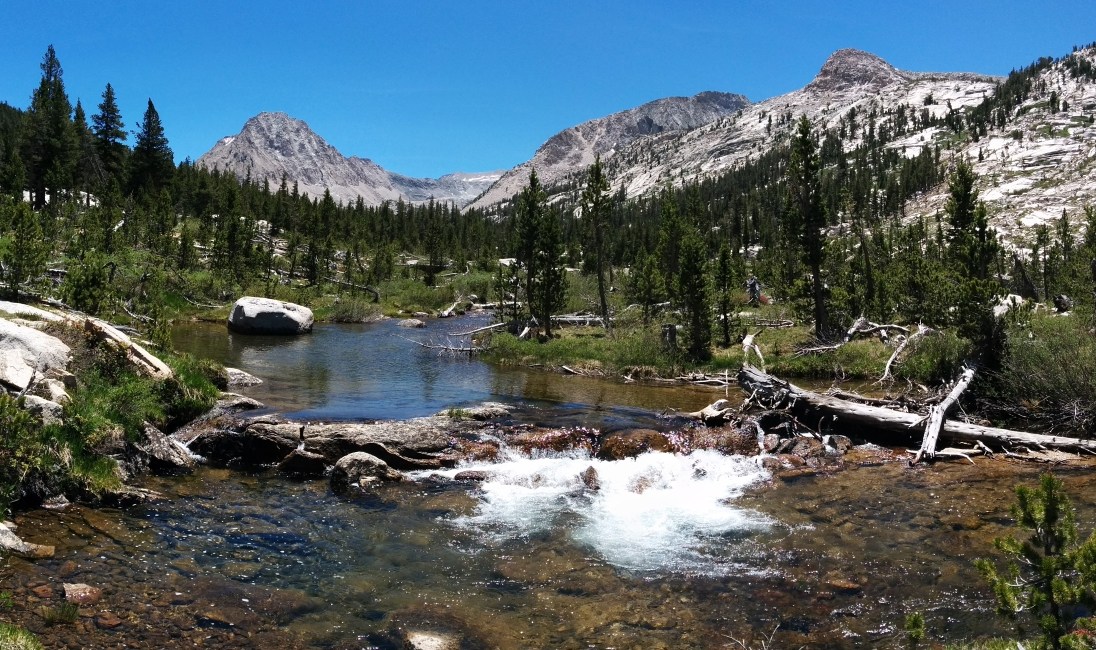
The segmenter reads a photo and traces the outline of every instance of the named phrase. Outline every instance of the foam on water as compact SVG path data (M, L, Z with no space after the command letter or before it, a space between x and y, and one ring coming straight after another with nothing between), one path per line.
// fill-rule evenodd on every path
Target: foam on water
M528 457L512 454L504 462L463 466L443 473L451 477L461 470L484 470L490 478L482 483L477 495L480 501L475 514L453 520L454 525L476 529L496 542L566 531L574 542L589 549L608 562L621 568L647 572L725 573L736 570L735 556L740 556L751 533L767 529L773 522L759 513L735 507L732 500L746 487L769 477L754 458L724 455L716 452L698 451L685 455L651 452L623 461L601 461L579 454ZM597 473L598 490L590 489L579 476L592 467Z

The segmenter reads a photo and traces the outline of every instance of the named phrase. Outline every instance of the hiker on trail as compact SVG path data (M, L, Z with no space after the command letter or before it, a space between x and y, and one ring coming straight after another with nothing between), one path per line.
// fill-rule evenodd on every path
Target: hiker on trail
M749 304L752 306L759 306L760 304L762 286L759 280L751 273L746 283L749 299Z

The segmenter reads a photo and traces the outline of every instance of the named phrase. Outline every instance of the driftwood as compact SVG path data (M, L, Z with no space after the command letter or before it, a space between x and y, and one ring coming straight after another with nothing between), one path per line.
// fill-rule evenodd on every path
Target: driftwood
M891 372L893 365L904 350L915 340L922 337L927 334L934 331L930 328L926 327L919 323L917 331L905 338L898 346L888 360L881 378L879 382L889 381L893 381L893 376Z
M847 428L880 434L908 437L924 422L923 416L854 402L807 391L749 366L743 366L738 375L739 385L758 402L770 408L788 408L800 419L813 421L824 418L831 418ZM1015 447L1077 451L1096 453L1096 441L1002 429L951 420L943 422L939 438L944 441L990 445L1004 448Z
M462 303L464 297L461 297L446 309L440 312L438 315L439 318L448 318L453 316L456 309L458 305Z
M509 324L504 322L502 323L498 323L474 329L469 331L451 334L454 336L463 336L472 335L477 333L499 329L506 327Z
M936 444L947 410L953 406L961 395L973 380L974 374L974 368L966 368L953 388L945 399L931 408L921 447L913 459L914 464L919 463L923 456L932 459L936 454Z
M888 330L898 331L904 334L909 334L908 328L894 324L887 324L881 325L868 321L866 317L860 316L851 325L840 342L828 345L819 345L801 349L796 352L796 356L803 356L811 354L818 354L835 351L844 345L850 342L859 335L869 335L878 333L881 340L885 345L889 343Z
M682 414L683 416L688 418L702 421L707 425L720 424L730 417L736 412L734 408L730 407L727 399L720 399L713 403L698 411Z
M447 345L418 341L402 336L398 336L402 339L420 346L424 348L453 353L458 354L465 354L472 355L484 351L485 348L474 346L461 346Z

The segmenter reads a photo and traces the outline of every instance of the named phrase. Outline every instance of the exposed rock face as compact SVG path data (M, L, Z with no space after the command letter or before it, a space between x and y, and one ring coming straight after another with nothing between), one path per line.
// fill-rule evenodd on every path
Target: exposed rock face
M146 425L143 431L141 440L132 444L147 459L147 463L152 472L159 474L172 474L192 471L196 465L195 461L186 451L183 447L154 426Z
M472 174L453 173L436 179L414 178L389 172L370 160L356 157L347 158L313 131L305 122L281 113L266 112L249 119L238 135L224 138L198 160L196 165L230 171L242 178L249 174L254 181L268 180L273 188L279 187L284 175L290 188L295 182L300 192L320 199L327 189L336 201L353 204L360 196L367 205L377 205L385 201L425 202L431 199L441 202L454 202L462 206L481 193L499 178L499 172Z
M249 334L293 335L311 332L314 320L312 311L306 307L292 303L257 297L242 297L235 304L228 318L228 327L235 332Z
M732 114L751 104L743 95L715 92L704 92L692 97L675 97L656 100L631 109L583 123L555 134L539 148L531 160L507 172L482 196L472 203L472 207L485 208L508 200L523 189L527 183L531 169L535 168L542 184L552 186L577 173L583 173L599 154L605 161L639 139L663 133L688 131L710 123L720 117Z

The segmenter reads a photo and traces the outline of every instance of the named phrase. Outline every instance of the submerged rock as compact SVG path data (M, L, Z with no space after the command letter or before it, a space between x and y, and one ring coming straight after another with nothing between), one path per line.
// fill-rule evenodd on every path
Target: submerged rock
M292 303L265 298L244 296L236 302L227 320L228 329L238 333L250 334L293 335L306 333L312 330L314 319L312 311L306 307Z
M101 599L102 593L102 589L82 583L65 583L63 586L64 590L65 600L74 603L81 605L92 605L96 603Z
M227 375L227 385L231 387L245 387L263 384L263 380L245 371L227 366L224 370Z
M0 549L28 559L41 559L53 557L55 553L55 547L50 545L42 545L26 542L21 539L13 532L15 526L9 522L0 522Z

